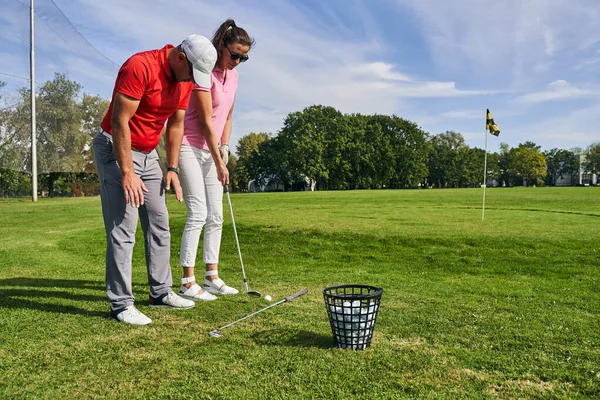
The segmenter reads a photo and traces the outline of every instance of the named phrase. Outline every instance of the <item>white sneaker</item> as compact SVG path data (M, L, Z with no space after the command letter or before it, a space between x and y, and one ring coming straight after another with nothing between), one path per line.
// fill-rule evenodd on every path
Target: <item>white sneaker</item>
M194 301L188 300L181 297L174 293L173 291L169 291L169 292L156 298L149 296L149 307L160 307L167 308L184 309L193 308L195 305Z
M233 295L240 293L237 289L227 286L221 278L212 281L206 278L204 279L203 288L204 290L214 294Z
M120 322L127 323L133 325L146 325L151 324L152 320L138 310L134 305L130 305L124 309L117 312L111 310L111 319L114 319Z
M179 291L179 296L192 300L201 301L212 301L217 299L217 297L207 291L201 289L199 285L195 284L187 288L182 284Z

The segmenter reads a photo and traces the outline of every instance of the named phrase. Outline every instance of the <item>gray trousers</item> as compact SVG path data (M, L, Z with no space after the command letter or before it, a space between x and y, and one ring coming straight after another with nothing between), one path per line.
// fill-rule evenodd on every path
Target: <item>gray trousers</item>
M149 153L131 151L135 172L149 189L144 194L144 204L137 209L125 203L124 192L122 186L122 175L114 153L112 140L99 132L93 139L94 162L99 176L102 210L106 233L106 292L113 311L133 304L134 300L132 289L132 259L136 230L139 217L144 235L145 255L150 293L154 297L167 293L173 284L170 265L170 238L169 221L162 172L159 165L159 159L156 150Z

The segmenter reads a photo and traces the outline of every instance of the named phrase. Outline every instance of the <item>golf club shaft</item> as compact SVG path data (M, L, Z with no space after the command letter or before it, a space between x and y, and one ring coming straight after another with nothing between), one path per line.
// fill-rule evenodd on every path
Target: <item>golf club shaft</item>
M230 193L228 185L225 185L225 189L227 196L230 213L237 247L239 257L242 270L243 278L244 283L246 292L249 290L243 262L242 257L236 226L230 197Z
M264 308L254 312L244 317L230 323L224 326L217 328L216 331L219 331L232 325L236 323L240 322L257 314L268 309L287 301L286 299L283 299L279 301Z
M216 329L217 332L234 324L240 322L257 314L268 309L276 306L282 303L290 301L293 299L303 295L307 293L308 289L306 288L302 290L277 302L261 309L250 314L244 317L230 323L226 325Z

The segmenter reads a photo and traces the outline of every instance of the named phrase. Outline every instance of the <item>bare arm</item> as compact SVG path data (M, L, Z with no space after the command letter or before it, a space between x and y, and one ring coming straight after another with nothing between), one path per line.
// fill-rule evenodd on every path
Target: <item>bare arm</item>
M137 110L140 102L136 99L116 92L114 100L111 121L112 135L115 155L122 174L122 182L126 203L134 207L138 207L144 203L143 191L147 191L146 187L139 177L135 174L131 152L131 134L129 126L129 122Z
M177 168L182 140L184 131L184 124L185 110L178 110L167 120L166 135L167 166L170 167ZM181 202L183 200L181 188L177 173L171 171L167 171L165 182L165 186L166 190L170 190L171 182L173 185L177 200Z
M212 97L209 91L194 90L192 93L192 98L196 103L196 108L199 114L199 120L201 131L204 132L208 147L217 168L217 173L219 181L224 185L229 183L229 173L221 157L218 146L217 136L212 125Z
M230 138L232 129L232 117L234 105L233 103L232 106L228 114L228 116L224 127L223 134L221 138L221 144L225 144L229 145Z

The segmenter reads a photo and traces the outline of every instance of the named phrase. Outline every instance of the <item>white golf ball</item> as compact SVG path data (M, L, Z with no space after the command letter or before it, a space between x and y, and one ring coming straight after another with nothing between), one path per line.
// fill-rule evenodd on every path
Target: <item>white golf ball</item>
M266 301L271 301L272 299L273 298L269 295L265 295L264 298Z

